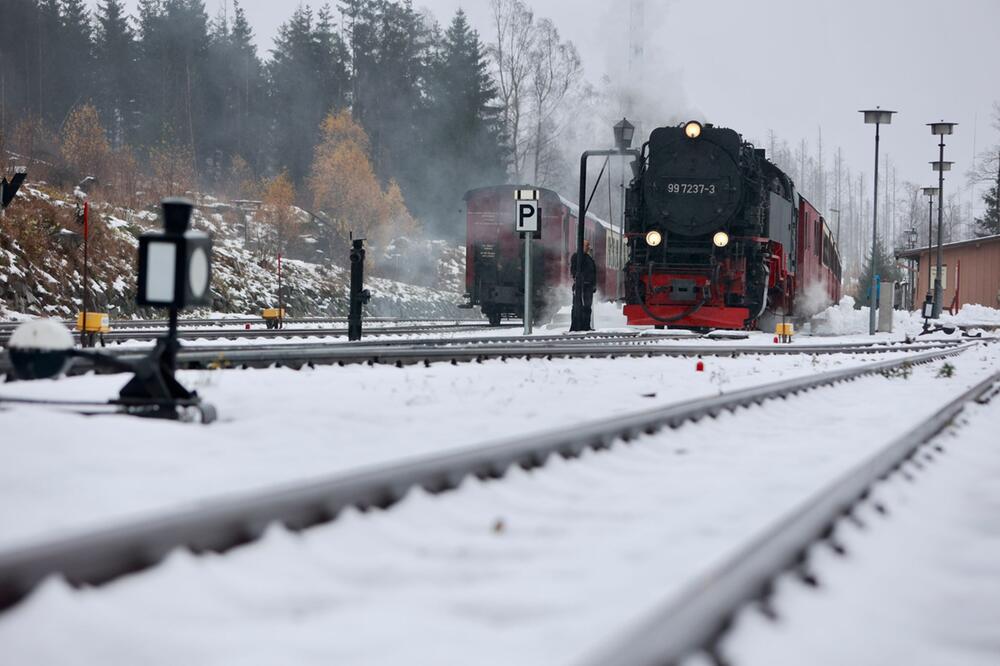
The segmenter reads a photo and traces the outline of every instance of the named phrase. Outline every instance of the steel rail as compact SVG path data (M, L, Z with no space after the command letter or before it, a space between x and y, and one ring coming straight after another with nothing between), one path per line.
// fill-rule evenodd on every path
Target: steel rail
M263 325L265 320L259 317L209 318L181 318L178 323L180 327L202 326ZM365 322L378 323L412 322L417 323L465 322L486 322L477 318L464 319L454 318L431 317L365 317ZM141 319L131 320L110 320L109 325L111 329L121 329L168 328L168 319ZM326 324L347 322L347 316L331 316L329 317L286 317L283 321L289 324ZM16 321L14 322L0 322L0 331L11 331L24 322ZM76 325L75 320L57 320L68 328Z
M550 456L577 457L584 449L602 449L621 439L630 440L641 435L743 407L911 364L925 363L955 355L975 346L967 345L786 380L593 422L505 440L499 443L336 475L318 481L201 503L198 507L147 517L113 527L56 539L0 553L0 609L11 606L33 590L47 576L60 575L72 585L97 584L158 564L173 548L185 547L194 552L221 552L257 539L271 523L281 523L294 530L333 520L341 510L352 506L362 508L391 506L412 489L419 487L435 493L455 488L465 477L498 478L515 465L527 468L543 465Z
M719 660L715 646L741 608L752 601L767 599L778 576L804 564L813 545L828 538L838 521L849 515L855 506L866 499L874 486L897 470L951 423L970 402L983 400L1000 381L998 372L974 386L833 482L735 553L719 566L703 575L675 597L662 604L625 632L582 662L586 666L600 666L611 663L633 666L674 666L695 653L707 650Z
M582 333L541 335L524 338L509 336L494 336L453 338L387 339L377 341L377 348L404 346L417 347L467 345L486 346L499 343L520 344L533 344L558 341L569 343L592 340L637 340L648 342L688 338L670 334L644 335L636 331L618 332L591 331ZM272 363L286 359L289 351L299 350L306 354L318 349L335 349L360 351L372 348L372 343L344 342L324 342L320 343L297 343L257 344L250 346L208 346L186 345L182 348L185 353L211 354L213 368L229 352L252 350L261 353L263 368L268 365L267 354L276 350L282 352L282 357ZM121 360L135 360L142 357L152 347L120 348L103 349L103 353ZM97 370L91 360L78 358L66 373L71 376ZM6 356L0 353L0 376L10 375L12 370ZM354 362L367 362L372 356L364 355ZM203 368L200 361L191 363L188 368ZM117 373L121 370L102 370L100 371ZM307 360L297 365L305 365L313 361Z
M869 354L893 352L915 352L960 346L961 342L952 340L890 345L854 344L797 346L793 345L730 345L680 344L656 345L657 340L651 336L630 336L624 340L609 338L603 341L593 339L560 339L556 342L533 343L530 338L513 342L453 344L446 338L435 341L401 341L397 344L291 344L260 347L255 345L182 347L176 358L178 369L263 368L278 366L296 368L321 365L345 365L360 364L405 366L416 364L485 362L489 360L575 358L672 357L736 357L742 355L794 355ZM77 358L69 370L70 376L96 370L92 360ZM117 359L127 361L142 358L146 350L123 350L111 352ZM0 355L0 375L12 375L9 361ZM112 369L106 372L115 373L120 370Z
M179 340L210 340L274 338L339 337L347 337L347 328L332 328L232 329L178 329L177 336ZM466 323L456 322L439 323L435 324L370 327L365 330L365 335L373 337L431 332L442 332L496 328L485 322L474 321ZM106 342L141 341L153 341L164 336L164 330L145 329L141 330L113 330L99 335ZM0 333L0 347L5 346L11 335L6 333Z

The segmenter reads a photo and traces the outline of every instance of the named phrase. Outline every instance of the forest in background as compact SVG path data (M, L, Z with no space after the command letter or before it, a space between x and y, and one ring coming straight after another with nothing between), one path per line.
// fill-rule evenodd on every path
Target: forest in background
M69 186L91 174L100 181L101 194L124 206L147 205L164 193L196 190L234 199L264 199L269 192L365 233L379 225L386 237L405 232L418 220L429 235L457 240L462 237L461 196L469 188L527 177L545 185L558 170L558 106L583 81L579 56L549 20L537 20L519 0L493 0L497 29L495 43L485 44L460 10L443 29L432 16L418 13L408 0L345 0L316 9L299 4L281 27L267 55L258 54L253 31L238 1L226 12L210 18L203 0L140 0L137 15L128 17L122 0L102 0L92 14L81 0L0 0L4 20L0 25L0 148L29 163L34 177Z
M506 181L537 184L572 195L576 189L578 149L605 146L622 99L611 81L586 82L577 48L521 0L492 0L490 33L480 37L460 11L443 28L433 16L416 11L408 0L344 0L315 9L301 4L293 8L267 53L258 53L252 27L239 3L210 18L203 0L140 0L136 16L128 16L121 0L101 0L93 13L82 0L0 0L0 150L29 165L34 178L70 187L89 174L98 177L101 196L118 205L140 209L168 193L198 191L229 199L261 199L276 228L279 247L296 232L282 206L294 203L329 222L330 248L340 247L351 230L385 241L421 229L429 238L463 239L462 194L472 187ZM773 133L757 142L793 179L839 233L847 278L859 275L870 252L871 174L848 169L842 151L826 146L819 128L815 140L790 144ZM890 154L880 170L880 220L885 254L878 263L892 266L889 248L905 246L910 227L926 242L926 202L915 183L897 182ZM996 152L987 151L965 177L969 183L982 183L988 211L982 220L971 219L969 194L958 192L956 173L950 174L945 203L945 236L949 241L996 229ZM598 187L594 211L620 225L620 174L615 174L612 188ZM678 121L661 100L637 122L647 128Z

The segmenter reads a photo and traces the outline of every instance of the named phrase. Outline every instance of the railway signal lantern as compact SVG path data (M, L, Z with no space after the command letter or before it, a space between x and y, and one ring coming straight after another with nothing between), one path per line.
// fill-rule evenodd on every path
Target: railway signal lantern
M624 118L620 122L615 125L613 129L614 132L615 144L619 151L624 151L630 148L634 137L635 129L634 125Z
M183 198L164 199L162 204L165 231L144 233L139 240L138 305L168 307L173 310L196 305L211 305L211 260L212 243L208 235L203 232L188 229L193 204Z
M189 410L197 410L201 423L210 423L216 419L215 408L202 402L196 392L185 389L174 376L179 345L177 338L177 314L180 307L210 303L211 242L206 234L188 229L193 203L184 199L165 199L162 203L165 232L140 236L137 304L170 307L169 333L158 340L148 355L130 361L93 351L72 349L72 337L60 324L47 320L28 322L17 329L11 339L11 359L18 377L24 379L35 379L55 376L64 371L71 357L87 358L98 366L134 373L133 378L120 390L118 398L107 403L123 408L127 413L147 417L178 419L185 417Z

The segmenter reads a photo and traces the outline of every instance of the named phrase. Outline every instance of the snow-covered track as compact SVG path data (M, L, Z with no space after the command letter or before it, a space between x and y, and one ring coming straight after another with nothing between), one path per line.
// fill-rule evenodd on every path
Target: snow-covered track
M793 348L789 346L687 345L656 346L642 339L624 341L612 340L602 342L594 340L537 344L525 343L482 345L440 345L344 347L322 346L291 348L284 347L260 350L248 346L200 351L182 351L178 356L178 366L192 369L216 367L262 368L277 365L297 368L312 365L349 364L363 363L401 366L416 364L484 362L489 360L575 358L599 358L640 356L730 356L746 354L774 355L803 354L867 354L955 347L961 343L946 341L916 345L873 346L861 345L829 345Z
M596 666L611 663L633 666L671 666L698 652L706 652L718 663L725 663L716 650L718 641L744 606L755 601L767 604L777 578L788 571L802 570L804 582L814 584L807 567L808 552L813 546L830 538L837 522L851 516L856 507L869 498L874 487L884 479L897 472L940 433L972 402L987 402L1000 391L1000 371L983 380L895 439L824 488L716 567L694 581L680 594L665 601L638 623L609 643L583 663L587 666Z
M266 322L260 317L228 317L224 318L180 318L179 327L197 327L262 325ZM166 329L169 321L165 319L141 319L133 320L125 319L109 321L110 329L142 329L155 328ZM347 317L286 317L283 321L287 324L322 324L347 323ZM429 318L411 319L395 317L366 317L365 321L371 323L390 323L411 322L432 323L440 321L454 322L458 320ZM0 332L9 332L16 328L21 322L0 322ZM70 320L60 320L63 324L69 327L75 326L75 322Z
M243 495L98 531L89 532L0 553L0 608L8 608L33 590L46 576L60 575L73 585L98 584L157 564L174 549L183 546L194 552L221 552L258 539L271 523L281 523L295 530L333 520L345 507L387 507L399 501L409 490L419 487L437 493L455 488L465 477L498 478L514 466L529 468L543 465L550 456L575 457L586 449L605 449L619 439L629 440L648 433L771 400L881 372L890 372L907 364L926 363L960 353L976 345L968 344L791 379L575 426L507 440L487 446L339 475L293 487Z
M859 343L811 345L754 345L705 342L690 344L655 344L672 340L669 335L661 337L623 333L614 333L583 336L543 336L519 339L509 338L456 339L394 340L371 343L304 343L300 344L191 346L182 347L177 357L177 366L182 369L266 368L276 366L298 369L311 366L364 364L401 366L417 364L485 362L490 360L576 358L672 357L763 355L795 355L872 354L894 352L919 352L936 349L953 348L963 344L961 340L942 340L911 343ZM86 359L76 359L69 372L72 376L95 370L92 362ZM142 356L144 350L107 350L121 360L135 360ZM0 376L10 373L9 361L0 356Z
M215 328L193 329L179 328L177 335L180 340L221 340L302 338L319 337L336 337L347 338L348 328L331 326L322 328L244 329L229 329ZM494 328L485 322L478 321L462 322L453 320L443 322L408 325L404 324L378 327L370 326L364 331L365 335L371 337L427 333L480 330ZM137 330L115 329L101 336L106 343L117 343L129 341L153 341L163 336L166 328ZM8 333L0 333L0 348L5 345L10 336Z

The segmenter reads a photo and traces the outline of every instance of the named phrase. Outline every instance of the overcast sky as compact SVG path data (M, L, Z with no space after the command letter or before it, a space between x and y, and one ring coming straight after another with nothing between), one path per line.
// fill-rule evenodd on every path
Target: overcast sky
M928 162L937 159L936 140L924 123L941 120L960 123L946 148L946 159L956 161L956 185L972 161L974 135L977 151L1000 140L991 123L993 101L1000 101L1000 0L646 0L645 85L666 123L689 115L734 128L765 146L769 128L793 145L804 136L815 146L818 128L822 127L826 155L842 145L849 166L872 173L874 128L865 126L857 110L876 106L899 111L892 125L882 131L882 147L897 165L899 182L910 180L925 185L937 184ZM564 36L576 43L583 57L588 78L596 82L606 75L623 77L629 0L526 0L539 16L552 18ZM262 54L271 48L274 34L298 3L269 0L243 0L244 7L257 35ZM445 25L460 5L486 40L490 34L488 0L414 0L415 7L428 9ZM209 15L215 15L227 0L205 0Z

